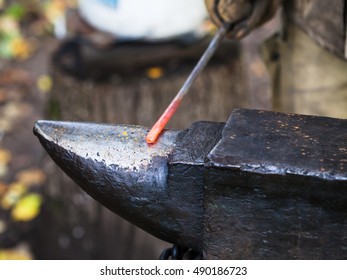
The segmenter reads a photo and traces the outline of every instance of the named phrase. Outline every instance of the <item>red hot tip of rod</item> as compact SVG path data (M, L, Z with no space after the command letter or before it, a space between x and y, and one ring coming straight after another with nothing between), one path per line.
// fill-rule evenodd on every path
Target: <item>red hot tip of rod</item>
M178 98L173 100L155 124L151 129L147 135L146 138L146 142L150 144L154 144L157 139L159 135L163 130L168 122L171 118L178 108L182 100L182 98Z

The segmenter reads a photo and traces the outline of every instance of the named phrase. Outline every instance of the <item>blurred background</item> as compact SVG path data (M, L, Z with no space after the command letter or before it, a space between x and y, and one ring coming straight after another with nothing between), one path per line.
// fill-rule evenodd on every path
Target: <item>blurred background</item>
M203 0L182 1L104 0L79 1L75 0L0 0L0 259L157 259L162 250L172 246L151 236L120 218L97 203L84 193L54 165L32 133L33 123L39 119L48 119L136 124L151 126L174 97L208 44L216 28L208 19ZM276 23L270 23L240 42L226 40L200 77L196 80L189 94L167 127L174 129L184 129L197 120L226 121L233 108L240 107L271 109L271 91L267 71L258 54L258 45L276 31Z

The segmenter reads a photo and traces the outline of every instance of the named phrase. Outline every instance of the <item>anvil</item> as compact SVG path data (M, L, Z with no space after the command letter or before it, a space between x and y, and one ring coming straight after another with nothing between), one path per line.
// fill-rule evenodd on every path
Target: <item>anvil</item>
M145 140L148 128L138 126L48 121L38 121L34 127L34 132L51 157L82 189L107 208L160 239L203 253L204 259L346 259L347 253L347 120L315 116L298 115L246 109L235 109L226 123L206 122L195 122L187 129L180 131L165 130L155 144L147 144Z

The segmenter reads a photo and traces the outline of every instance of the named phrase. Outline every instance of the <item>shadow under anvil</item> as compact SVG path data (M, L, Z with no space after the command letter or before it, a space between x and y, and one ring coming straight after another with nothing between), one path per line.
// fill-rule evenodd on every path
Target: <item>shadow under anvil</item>
M144 139L149 129L139 126L47 121L37 121L34 127L34 132L43 146L58 166L76 182L82 189L107 208L160 239L202 252L203 216L203 166L205 157L217 140L210 140L219 138L223 124L204 122L199 122L193 125L189 130L181 131L164 131L155 144L149 146ZM182 143L189 143L195 146L194 152L182 147ZM201 136L192 142L191 133Z

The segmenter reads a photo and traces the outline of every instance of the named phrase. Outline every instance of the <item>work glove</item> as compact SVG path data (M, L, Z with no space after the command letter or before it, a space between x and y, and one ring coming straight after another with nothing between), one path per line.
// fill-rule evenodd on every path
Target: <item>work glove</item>
M205 4L212 20L216 25L220 26L224 25L228 30L228 37L236 39L240 39L247 35L249 32L258 27L273 17L274 14L278 7L280 0L205 0Z

